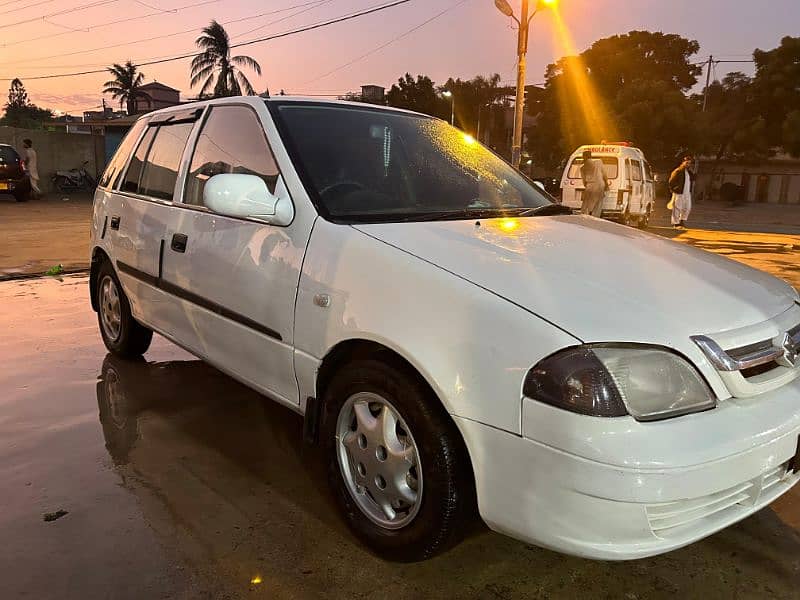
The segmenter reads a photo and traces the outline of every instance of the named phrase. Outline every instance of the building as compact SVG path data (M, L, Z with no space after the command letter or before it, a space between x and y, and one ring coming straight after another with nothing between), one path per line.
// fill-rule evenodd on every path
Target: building
M361 88L361 101L374 104L385 104L385 88L377 85L363 85Z
M153 82L141 86L139 89L147 95L147 97L138 97L135 101L135 111L137 114L177 105L181 103L180 98L180 91L158 82Z
M710 193L712 199L719 199L725 194L721 192L723 184L732 184L738 187L739 200L751 203L792 204L800 204L800 159L784 154L780 154L770 159L762 160L724 160L717 163L714 159L704 157L699 159L698 174L698 188L701 192Z

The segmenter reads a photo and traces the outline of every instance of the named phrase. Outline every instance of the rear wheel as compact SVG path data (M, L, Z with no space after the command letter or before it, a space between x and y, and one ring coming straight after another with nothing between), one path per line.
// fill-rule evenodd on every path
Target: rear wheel
M646 210L639 218L637 225L638 229L646 229L649 225L650 220L652 211L652 205L648 205Z
M108 350L116 355L126 358L138 357L144 354L149 347L152 340L153 332L136 321L132 315L129 302L110 263L106 260L99 269L96 302L98 309L98 322L103 340Z
M330 484L351 529L362 542L379 555L390 560L413 561L425 559L440 552L454 542L471 510L472 484L466 451L455 427L425 385L407 369L377 360L365 359L350 363L333 378L324 396L323 441L327 451Z
M14 197L17 202L24 202L28 200L30 195L30 190L18 190L13 193Z

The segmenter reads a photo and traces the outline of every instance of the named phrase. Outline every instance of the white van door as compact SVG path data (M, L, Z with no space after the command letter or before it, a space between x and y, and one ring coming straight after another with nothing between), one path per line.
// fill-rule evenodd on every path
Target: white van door
M278 227L251 220L223 216L210 211L204 206L203 193L206 182L215 175L225 173L246 173L261 176L273 193L280 178L280 172L265 133L264 119L270 119L265 106L263 116L250 104L219 104L211 107L200 130L192 153L186 157L185 184L174 218L166 227L162 287L176 302L170 320L171 334L176 340L216 366L279 401L292 406L300 405L293 363L294 307L302 259L310 233L310 223L297 217L290 227Z
M643 194L644 190L644 180L642 163L637 159L630 159L630 165L631 195L628 207L628 211L629 215L638 216L644 212Z

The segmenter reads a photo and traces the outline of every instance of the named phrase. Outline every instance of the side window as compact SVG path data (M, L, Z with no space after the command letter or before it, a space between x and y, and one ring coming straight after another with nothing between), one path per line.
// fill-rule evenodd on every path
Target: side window
M195 123L180 123L172 125L162 125L157 128L157 132L151 146L140 178L139 193L156 199L172 200L181 159L187 142Z
M653 181L654 178L651 165L646 161L644 163L645 177L646 181Z
M273 154L268 145L263 127L255 112L249 108L241 106L217 106L213 108L198 138L187 178L184 203L203 207L203 190L206 182L214 175L228 173L240 173L257 175L265 181L270 191L274 193L279 173Z
M121 187L122 191L133 193L139 193L139 182L144 162L156 132L156 128L148 128L148 129L131 159Z
M642 167L640 162L636 160L631 161L632 177L633 181L642 181Z
M125 165L132 150L134 145L138 139L144 126L144 122L140 120L135 123L122 140L113 157L100 180L99 187L106 188L113 188L118 181L119 176Z

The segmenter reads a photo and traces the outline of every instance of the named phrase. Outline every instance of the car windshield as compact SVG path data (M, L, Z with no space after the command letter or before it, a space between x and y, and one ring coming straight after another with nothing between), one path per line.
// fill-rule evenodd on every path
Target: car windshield
M374 222L472 218L534 213L536 209L549 206L552 201L528 180L493 153L466 134L437 119L411 114L350 106L288 102L277 104L278 121L284 137L323 215L340 222Z

